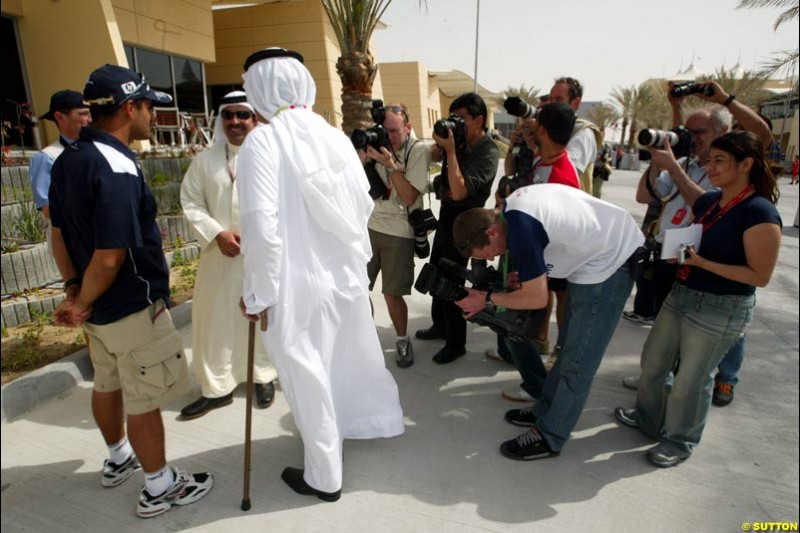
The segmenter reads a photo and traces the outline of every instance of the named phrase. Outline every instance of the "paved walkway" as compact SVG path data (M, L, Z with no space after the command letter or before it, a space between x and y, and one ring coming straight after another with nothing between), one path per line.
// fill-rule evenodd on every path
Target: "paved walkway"
M191 422L176 421L179 409L197 393L184 393L164 410L170 463L190 471L208 469L215 475L215 488L205 500L145 522L134 513L142 474L116 489L102 489L98 471L107 452L89 411L91 383L83 383L70 392L2 426L2 532L48 532L167 531L380 532L679 531L742 531L741 522L798 521L798 230L791 227L798 201L798 189L783 181L779 208L787 225L778 266L769 288L759 290L756 317L748 335L748 354L732 406L712 409L702 443L690 460L675 469L659 470L648 464L643 453L651 444L643 436L612 421L613 407L633 404L634 393L619 386L624 376L637 374L640 349L649 329L621 321L598 374L587 407L561 457L521 464L501 457L498 444L520 432L501 418L511 405L499 393L519 380L512 368L483 357L495 336L485 328L470 327L468 355L444 368L429 360L441 343L416 341L417 364L404 371L393 365L394 337L383 300L375 292L376 320L388 366L398 382L406 418L406 435L392 440L346 442L343 498L333 505L293 494L278 478L285 465L302 465L301 444L282 393L270 409L255 412L250 512L241 512L244 409L243 387L238 388L234 404ZM609 200L629 208L639 219L645 210L632 201L638 174L617 171L603 190ZM428 298L415 293L410 299L410 330L428 326ZM181 330L189 347L191 324Z

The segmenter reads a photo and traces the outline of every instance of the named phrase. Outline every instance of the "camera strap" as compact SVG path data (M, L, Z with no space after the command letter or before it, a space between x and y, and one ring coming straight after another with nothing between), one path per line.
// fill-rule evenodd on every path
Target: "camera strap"
M752 185L748 185L745 189L740 192L737 196L733 198L723 207L716 212L713 219L706 221L706 218L710 216L719 205L721 197L712 204L707 209L695 222L703 225L702 232L704 234L719 221L722 217L756 191ZM684 281L688 278L691 268L689 265L683 265L679 267L677 274L678 279Z

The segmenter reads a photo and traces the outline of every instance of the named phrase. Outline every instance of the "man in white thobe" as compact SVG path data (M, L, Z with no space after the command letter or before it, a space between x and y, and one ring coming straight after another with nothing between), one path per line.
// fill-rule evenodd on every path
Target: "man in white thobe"
M304 469L286 467L281 477L294 491L329 501L339 500L342 484L342 440L398 436L404 431L397 386L387 368L371 315L366 265L372 254L366 225L374 204L368 193L368 183L362 165L348 138L312 111L316 87L299 53L269 48L252 54L245 63L244 88L262 124L247 137L241 151L237 173L242 225L241 239L245 275L242 304L253 322L261 317L264 343L274 363L304 445Z
M257 125L255 113L244 92L236 91L225 96L221 101L213 146L196 157L187 171L181 186L181 201L184 213L202 249L195 287L192 310L193 365L203 395L180 411L182 420L195 419L213 409L232 403L234 388L247 379L247 322L239 315L237 306L243 283L243 264L240 247L238 195L235 177L239 151L246 137ZM254 379L257 405L262 408L268 408L274 398L275 369L269 362L260 338L255 345Z

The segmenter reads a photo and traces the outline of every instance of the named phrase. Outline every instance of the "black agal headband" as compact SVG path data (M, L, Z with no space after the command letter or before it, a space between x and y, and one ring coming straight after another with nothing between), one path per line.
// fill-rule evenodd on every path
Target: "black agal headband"
M245 72L254 64L262 60L267 59L286 57L294 58L302 63L304 62L304 58L300 53L279 48L270 48L255 52L248 57L245 62L244 67Z

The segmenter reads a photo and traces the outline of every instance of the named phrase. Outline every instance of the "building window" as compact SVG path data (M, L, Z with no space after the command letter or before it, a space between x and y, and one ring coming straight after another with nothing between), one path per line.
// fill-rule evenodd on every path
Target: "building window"
M124 45L124 49L128 63L128 68L133 69L131 70L136 70L134 50L132 46Z
M140 73L144 74L148 82L153 89L164 92L175 98L175 92L173 88L172 71L169 56L164 54L141 49L136 49L137 68Z
M205 109L204 102L204 95L202 65L200 62L182 58L174 57L173 63L175 78L175 87L177 99L180 104L181 111L196 113L204 113Z

